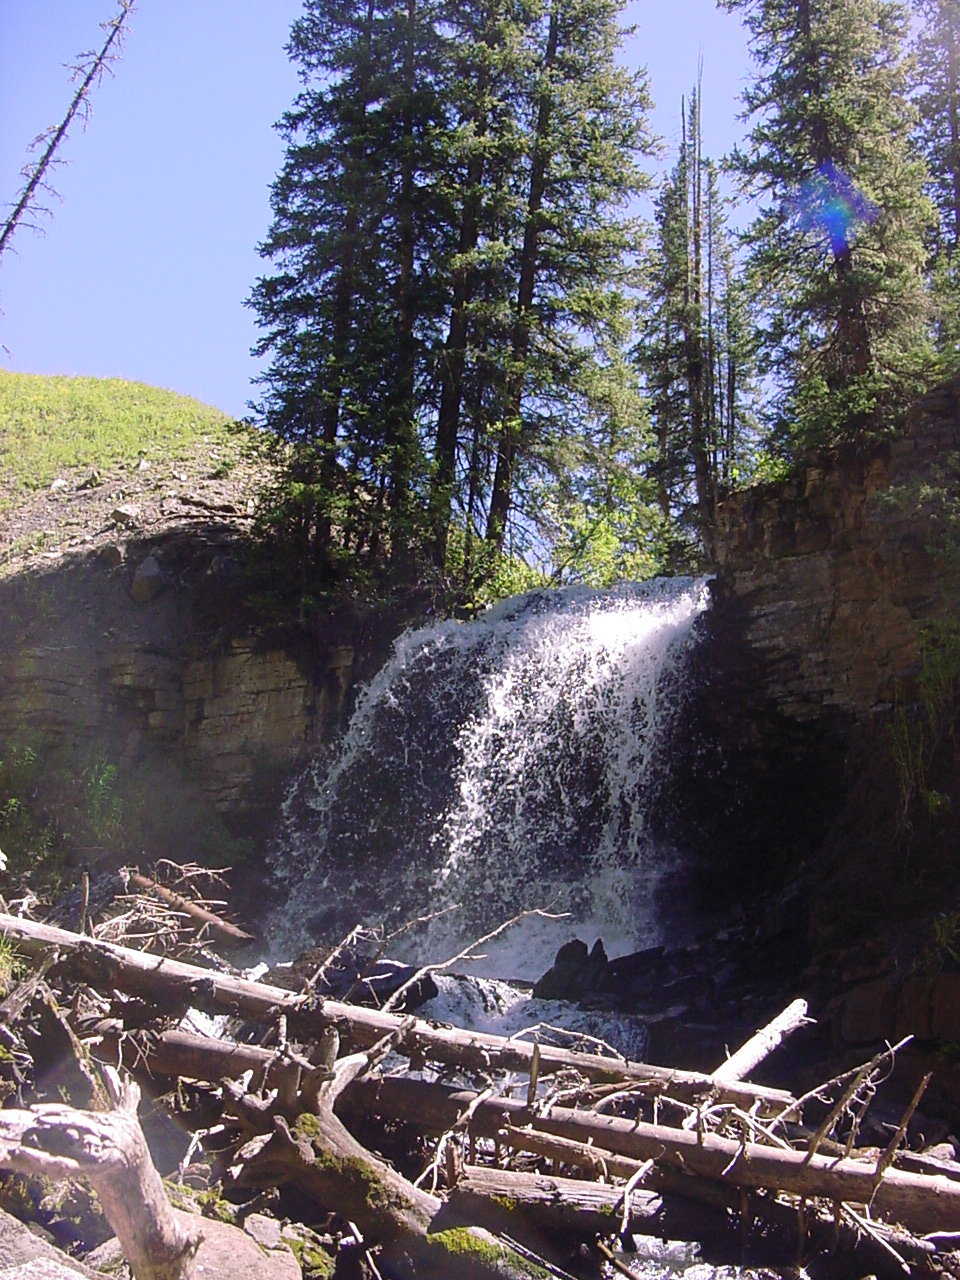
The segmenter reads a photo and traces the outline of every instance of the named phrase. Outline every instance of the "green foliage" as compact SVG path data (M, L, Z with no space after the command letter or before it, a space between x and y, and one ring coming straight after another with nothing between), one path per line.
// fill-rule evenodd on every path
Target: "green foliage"
M898 777L901 803L901 827L909 828L918 804L926 816L934 819L949 809L949 797L931 786L930 773L937 753L946 740L954 738L960 710L960 633L949 633L928 640L923 652L915 702L906 703L900 695L890 727L891 747Z
M71 884L80 863L113 862L179 854L187 840L194 855L207 866L235 865L251 855L250 843L229 833L220 815L185 786L179 770L149 757L137 764L120 766L106 745L94 743L78 748L36 740L9 743L0 759L0 847L6 856L9 882L19 889L27 886L42 896L55 895Z
M14 884L38 866L49 868L53 882L58 884L62 874L58 835L54 825L38 801L41 771L37 753L29 744L8 744L0 763L0 845L7 858L7 871Z
M6 936L0 936L0 999L6 994L20 974L21 966L20 958L15 946ZM0 1045L0 1056L7 1051Z
M118 772L117 766L109 762L102 750L95 750L89 764L84 769L81 776L82 784L82 812L84 824L97 845L104 845L116 838L121 829L123 804L115 789Z
M930 923L929 928L922 950L914 963L914 970L920 974L934 975L946 971L954 971L960 969L960 910L937 911ZM957 1046L943 1046L953 1058Z
M919 91L917 96L918 114L917 141L927 161L929 173L929 189L937 208L938 220L931 239L934 258L951 256L960 244L960 138L956 127L960 115L960 0L914 0L923 22L916 39Z
M893 426L906 399L920 386L927 362L924 284L925 240L932 221L932 208L923 191L926 168L911 146L916 113L909 100L911 64L903 54L908 25L905 9L893 0L722 0L725 8L741 12L751 34L759 74L743 97L753 123L748 147L733 156L748 191L764 201L749 234L751 274L765 311L765 351L769 373L777 385L778 447L788 455L873 436Z
M657 451L647 470L654 481L665 536L675 544L669 563L686 547L686 563L693 562L696 544L709 549L721 489L737 482L748 465L756 431L754 403L756 395L755 307L739 267L714 164L702 156L699 84L692 92L677 164L663 183L655 207L655 237L647 256L647 291L640 304L640 338L635 355L645 382Z
M614 0L535 0L515 9L494 0L474 0L454 11L435 0L377 0L364 10L309 0L291 35L290 52L301 74L302 90L280 124L287 156L272 189L273 222L261 252L272 270L255 283L250 300L263 334L257 351L271 360L262 380L261 420L285 446L283 482L267 509L306 589L364 567L375 576L406 579L429 557L438 572L475 581L500 563L479 544L503 551L511 524L524 535L539 524L536 496L561 467L569 425L591 407L591 369L605 363L624 332L636 232L625 206L645 182L638 163L648 148L646 82L617 66L619 4ZM447 563L448 537L457 525L471 531Z
M73 377L49 377L0 371L0 483L17 490L44 487L67 468L105 469L116 464L134 463L143 455L173 460L194 456L201 449L217 448L232 456L252 442L251 429L238 426L224 414L197 401L166 390L121 380Z
M960 564L960 454L953 450L931 459L923 469L910 476L908 480L888 488L881 497L882 504L898 512L909 511L919 523L925 523L927 531L925 551L939 562L939 567L945 572L955 572Z

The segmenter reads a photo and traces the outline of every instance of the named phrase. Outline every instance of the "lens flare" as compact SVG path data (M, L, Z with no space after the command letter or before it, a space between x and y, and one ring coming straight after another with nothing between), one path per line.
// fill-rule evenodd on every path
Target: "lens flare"
M815 174L803 183L796 204L796 217L802 230L811 231L826 238L834 255L838 256L851 248L859 225L873 223L879 213L878 207L861 192L847 175L828 162L820 167Z

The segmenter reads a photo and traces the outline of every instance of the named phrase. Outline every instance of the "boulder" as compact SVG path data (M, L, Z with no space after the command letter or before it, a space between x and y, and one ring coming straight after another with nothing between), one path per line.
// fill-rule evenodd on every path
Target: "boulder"
M71 1258L36 1234L11 1215L0 1209L0 1280L96 1280L102 1273Z
M161 567L156 558L152 555L146 557L136 569L131 585L130 592L133 599L139 603L145 603L151 601L162 591L165 584Z
M586 943L579 939L574 939L560 947L552 968L535 984L533 993L536 998L578 1000L597 990L607 969L608 961L602 941L598 939L589 953Z
M281 1240L279 1232L268 1232L260 1215L254 1215L258 1220L253 1230L275 1242L265 1246L252 1234L238 1227L210 1218L203 1218L201 1223L202 1239L196 1258L197 1275L204 1280L301 1280L301 1269L290 1247ZM116 1274L116 1268L122 1264L123 1255L118 1242L114 1237L88 1256L87 1262L111 1274Z

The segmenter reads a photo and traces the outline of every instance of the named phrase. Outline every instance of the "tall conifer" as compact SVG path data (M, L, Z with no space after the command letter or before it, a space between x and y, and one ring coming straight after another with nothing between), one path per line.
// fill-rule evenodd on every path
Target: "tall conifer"
M733 157L750 191L762 201L762 211L751 229L752 266L767 308L768 349L779 378L781 420L789 448L804 448L881 430L914 381L922 336L924 237L931 213L923 194L924 168L910 148L914 117L903 50L908 27L906 11L896 0L720 0L725 8L741 12L749 29L758 74L743 98L754 125L747 146Z

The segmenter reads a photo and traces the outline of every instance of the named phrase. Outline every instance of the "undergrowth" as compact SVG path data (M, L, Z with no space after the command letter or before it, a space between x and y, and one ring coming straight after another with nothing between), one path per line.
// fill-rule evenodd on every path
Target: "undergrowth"
M960 711L960 633L950 632L935 637L927 636L923 649L915 699L907 701L900 689L890 729L890 741L899 784L901 808L900 829L908 831L918 810L933 819L950 809L950 796L932 784L932 771L936 755L950 740L954 740Z

